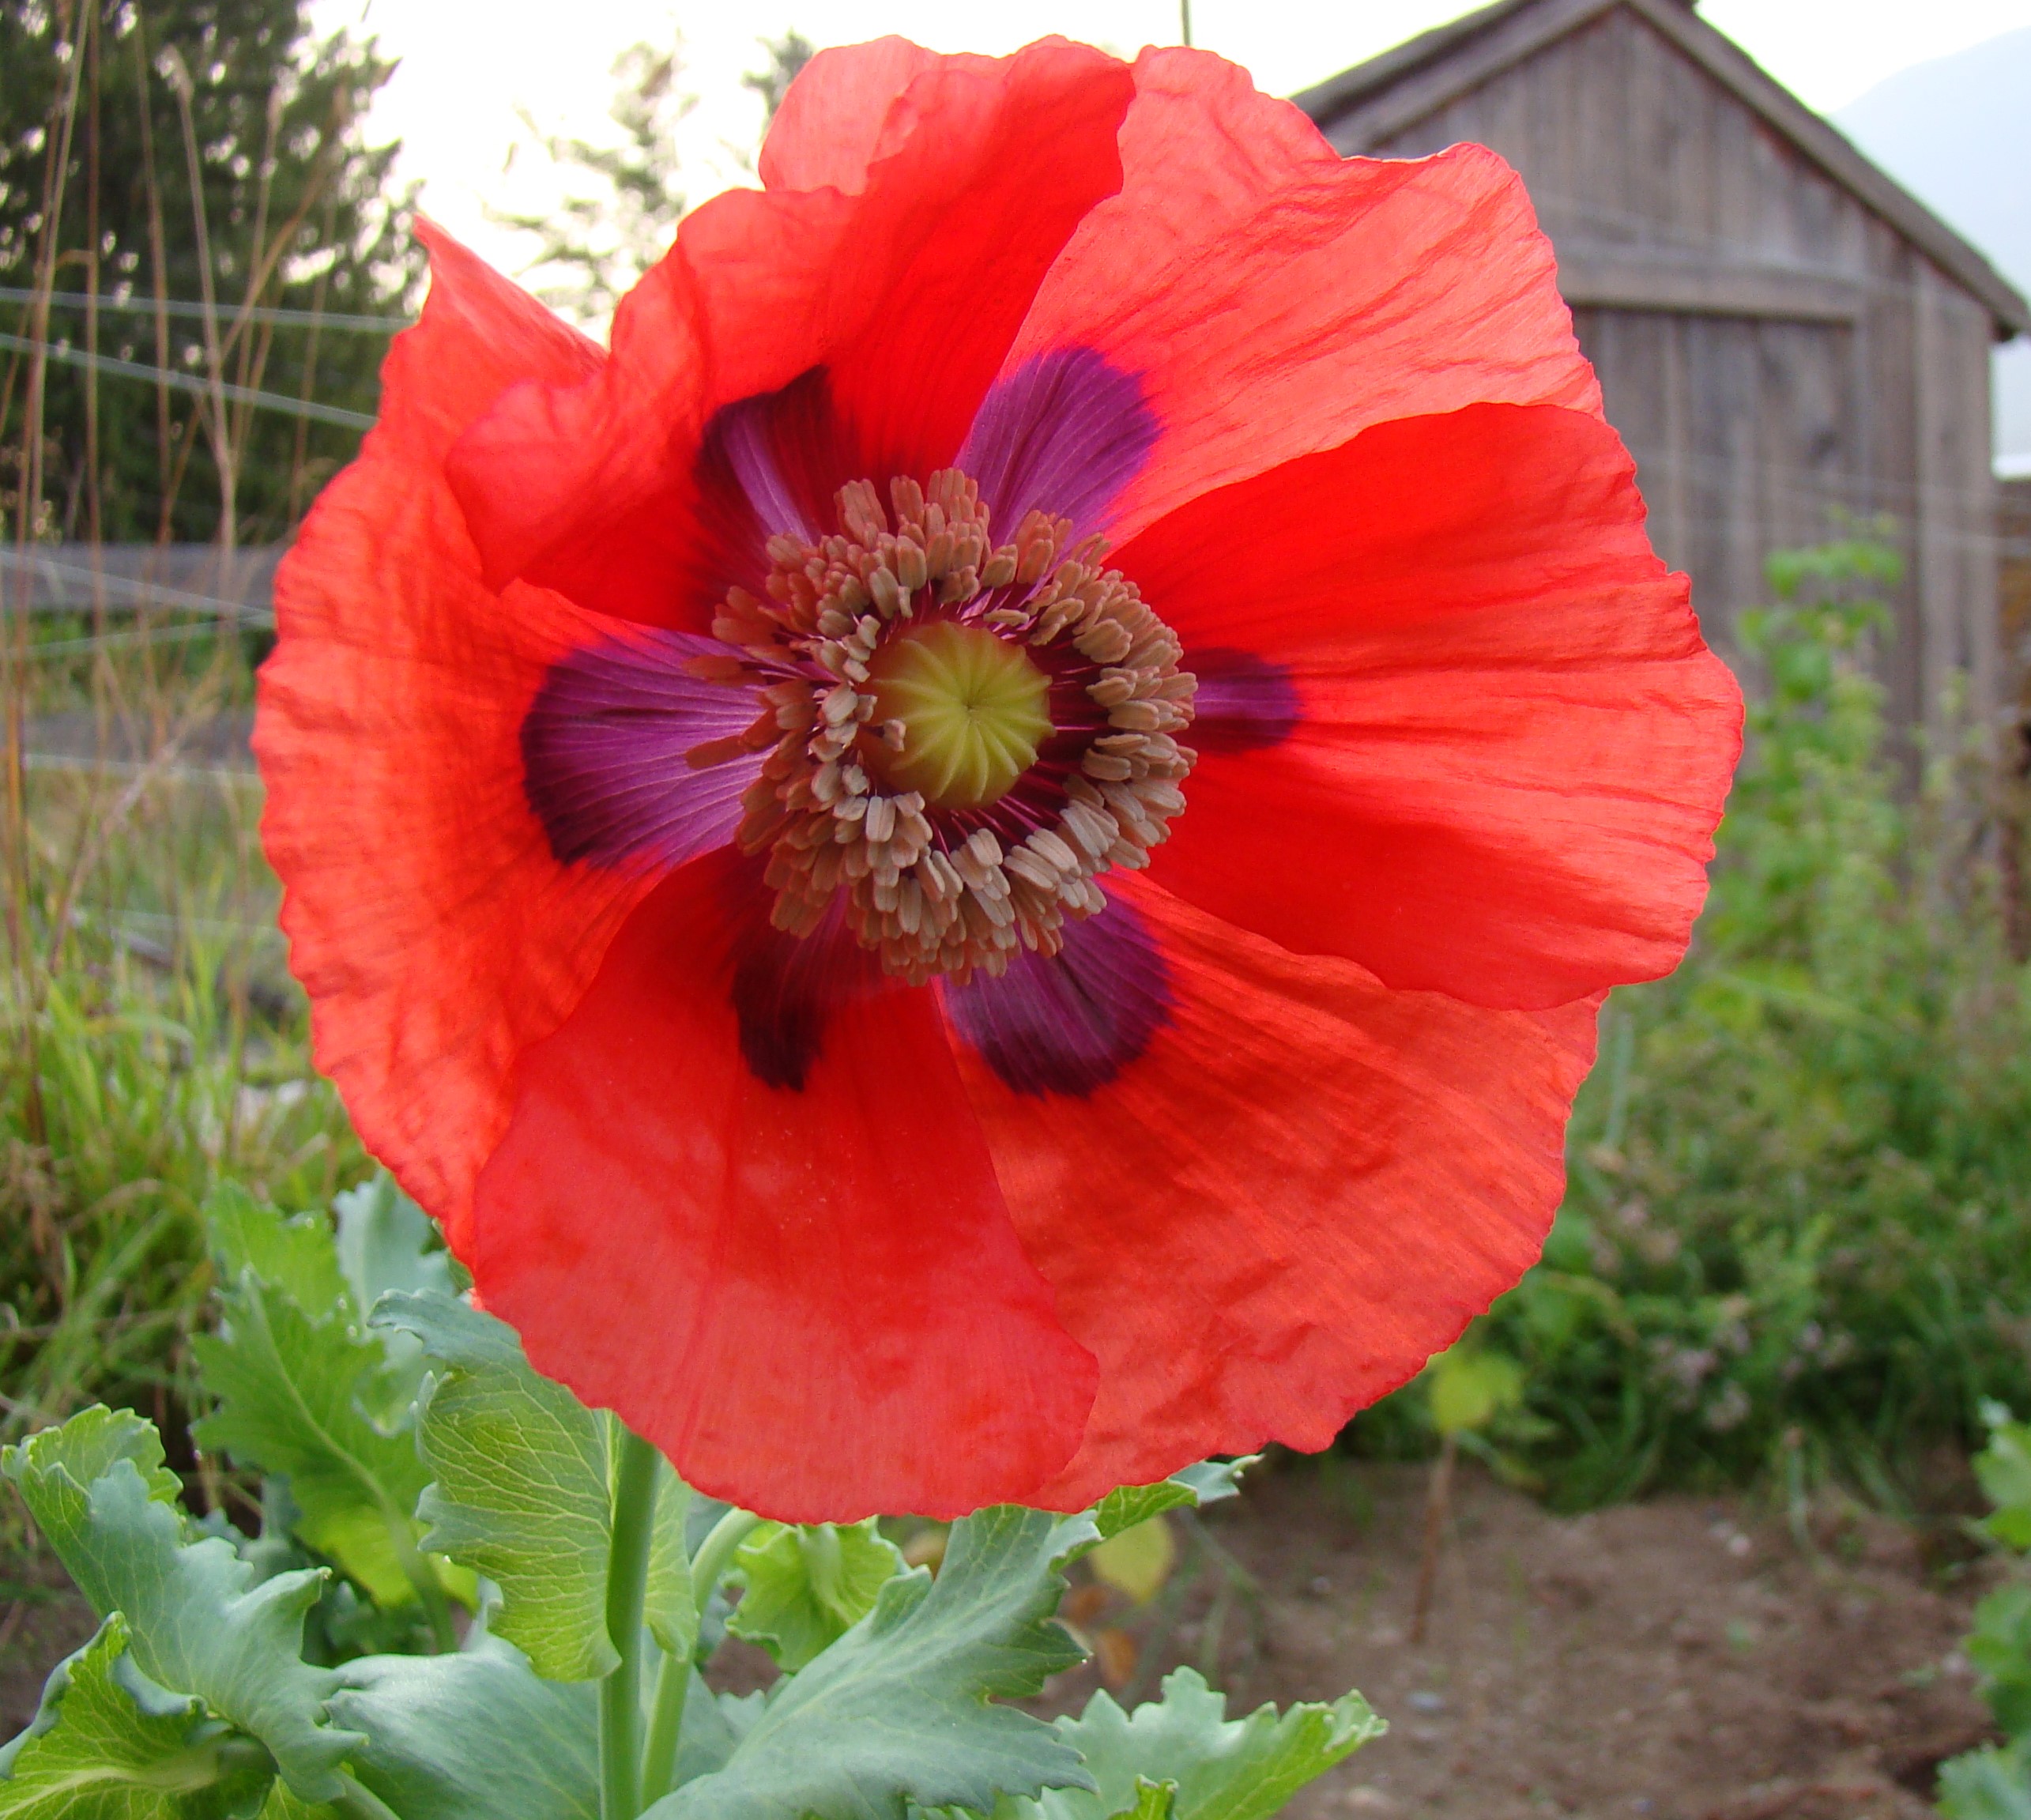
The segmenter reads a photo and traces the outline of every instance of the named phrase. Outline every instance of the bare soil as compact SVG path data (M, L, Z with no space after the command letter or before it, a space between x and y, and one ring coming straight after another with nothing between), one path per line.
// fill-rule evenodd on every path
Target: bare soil
M1076 1587L1067 1613L1098 1650L1093 1664L1057 1679L1039 1705L1076 1709L1102 1684L1127 1701L1153 1696L1160 1675L1182 1661L1211 1669L1236 1716L1264 1701L1330 1698L1358 1686L1392 1729L1293 1802L1291 1820L1539 1820L1549 1816L1649 1816L1650 1820L1914 1820L1927 1814L1937 1763L1989 1735L1960 1641L1987 1577L1983 1563L1941 1562L1918 1533L1854 1508L1822 1509L1797 1531L1741 1499L1664 1498L1576 1517L1559 1517L1474 1470L1459 1474L1426 1641L1411 1641L1427 1480L1422 1468L1291 1461L1258 1475L1244 1496L1180 1526L1180 1562L1166 1589L1141 1608L1096 1584ZM43 1675L92 1626L81 1603L17 1568L0 1587L0 1730L10 1735L32 1716ZM733 1644L714 1667L722 1684L754 1685L759 1654Z
M1086 1592L1094 1630L1125 1633L1113 1652L1120 1698L1147 1698L1159 1671L1181 1660L1210 1665L1235 1716L1266 1700L1324 1699L1358 1686L1392 1728L1292 1803L1291 1820L1524 1820L1541 1816L1650 1816L1652 1820L1898 1820L1929 1814L1936 1764L1990 1735L1960 1643L1987 1577L1983 1566L1931 1562L1916 1532L1852 1507L1820 1513L1795 1533L1739 1499L1667 1498L1561 1518L1476 1471L1458 1475L1426 1641L1411 1641L1428 1479L1424 1468L1292 1461L1201 1518L1205 1543L1185 1547L1168 1637L1162 1595L1140 1615ZM1054 1705L1080 1705L1101 1680L1107 1650L1050 1690ZM1230 1555L1253 1585L1220 1566L1216 1551Z

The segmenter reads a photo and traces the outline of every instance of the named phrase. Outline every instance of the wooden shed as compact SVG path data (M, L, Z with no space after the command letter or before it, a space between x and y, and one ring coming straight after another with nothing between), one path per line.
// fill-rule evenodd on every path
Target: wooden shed
M1826 541L1833 507L1896 518L1909 563L1897 632L1884 658L1893 714L1905 725L1932 722L1957 673L1965 673L1969 705L1986 719L2010 712L1998 619L1998 498L1991 465L1990 345L2031 329L2031 309L1987 260L1681 0L1502 0L1298 95L1297 100L1343 154L1415 158L1465 140L1488 145L1520 169L1553 244L1581 345L1600 371L1608 414L1635 454L1660 552L1689 573L1709 638L1727 650L1735 612L1765 598L1762 561L1772 548Z

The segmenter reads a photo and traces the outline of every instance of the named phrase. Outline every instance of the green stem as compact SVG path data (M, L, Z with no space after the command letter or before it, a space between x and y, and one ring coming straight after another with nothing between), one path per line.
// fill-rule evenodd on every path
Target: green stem
M634 1820L642 1809L640 1756L642 1618L661 1459L651 1444L623 1430L616 1482L607 1590L606 1618L609 1634L620 1661L599 1687L601 1820Z
M682 1724L693 1667L690 1656L665 1654L660 1667L642 1770L642 1799L650 1805L669 1792L673 1782Z
M642 1793L645 1803L652 1803L671 1790L693 1664L688 1652L685 1656L665 1655L659 1672L643 1767ZM737 1509L729 1509L703 1539L691 1567L694 1611L702 1618L706 1604L737 1549L763 1520Z
M700 1544L691 1569L694 1606L702 1617L707 1604L739 1545L765 1520L737 1509L728 1509Z

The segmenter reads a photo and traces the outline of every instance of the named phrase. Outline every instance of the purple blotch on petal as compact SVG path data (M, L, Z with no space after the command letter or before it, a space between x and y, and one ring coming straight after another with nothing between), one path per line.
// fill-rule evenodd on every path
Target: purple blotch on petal
M717 412L707 428L700 465L709 470L715 458L722 460L756 515L763 539L781 533L793 534L808 544L816 541L816 532L782 471L776 445L778 394L768 394L741 400Z
M945 1004L953 1026L1007 1086L1020 1094L1087 1095L1108 1083L1144 1053L1157 1031L1168 1021L1174 1000L1162 952L1140 914L1119 898L1098 915L1067 925L1064 948L1054 958L1021 950L1000 979L978 974L965 986L945 988Z
M823 920L804 937L797 937L774 928L767 919L772 893L764 882L763 862L758 857L736 869L731 911L740 933L734 951L731 993L743 1058L753 1076L771 1087L801 1092L821 1049L835 1009L882 985L884 979L874 956L861 946L846 925L843 892L836 895Z
M686 756L702 743L737 734L753 722L759 706L748 690L706 683L687 673L684 665L698 654L725 654L730 647L701 636L642 629L574 650L551 665L520 731L525 792L560 862L676 864L726 843L740 822L740 795L759 771L760 755L744 755L707 769L692 769Z
M1146 401L1140 376L1114 367L1094 349L1072 347L1032 357L989 390L955 464L978 481L997 533L1010 536L1027 512L1035 508L1073 520L1075 539L1104 528L1113 503L1142 468L1158 436L1158 420Z
M1184 661L1197 680L1193 723L1186 737L1192 748L1203 753L1238 753L1277 745L1290 735L1302 718L1302 700L1291 674L1282 666L1247 651L1215 647L1192 650Z

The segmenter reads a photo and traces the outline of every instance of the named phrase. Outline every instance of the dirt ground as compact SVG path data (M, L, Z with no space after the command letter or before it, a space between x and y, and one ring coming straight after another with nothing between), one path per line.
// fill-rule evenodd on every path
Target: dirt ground
M1532 1820L1548 1816L1649 1816L1650 1820L1901 1820L1927 1814L1936 1763L1986 1736L1988 1719L1958 1645L1986 1575L1931 1558L1913 1532L1860 1511L1819 1511L1799 1537L1742 1500L1667 1498L1577 1517L1557 1517L1475 1471L1459 1477L1426 1641L1411 1641L1426 1479L1421 1468L1294 1461L1259 1475L1243 1496L1181 1528L1180 1562L1166 1590L1140 1610L1096 1585L1076 1588L1068 1611L1100 1650L1093 1664L1058 1679L1041 1705L1076 1708L1106 1679L1125 1701L1153 1696L1159 1674L1181 1660L1212 1666L1236 1715L1265 1700L1323 1699L1359 1686L1392 1730L1293 1802L1291 1820ZM9 1735L30 1717L47 1667L89 1632L82 1609L18 1573L0 1586L0 1724ZM714 1679L747 1682L755 1667L733 1645Z
M1253 1581L1251 1589L1203 1546L1186 1545L1179 1573L1190 1581L1166 1638L1162 1598L1140 1617L1096 1610L1095 1626L1117 1626L1140 1645L1132 1675L1123 1646L1113 1665L1123 1697L1147 1697L1160 1671L1181 1659L1205 1665L1209 1620L1221 1623L1211 1650L1233 1716L1268 1699L1325 1698L1358 1686L1392 1728L1287 1809L1294 1820L1523 1820L1525 1816L1650 1816L1652 1820L1895 1820L1929 1814L1936 1763L1988 1736L1988 1719L1958 1645L1985 1573L1931 1564L1913 1532L1861 1511L1822 1512L1803 1528L1810 1548L1740 1500L1669 1498L1561 1518L1475 1471L1459 1477L1426 1642L1411 1641L1427 1477L1422 1468L1293 1461L1204 1517L1204 1534ZM1098 1682L1103 1656L1052 1690L1054 1704L1077 1705Z

